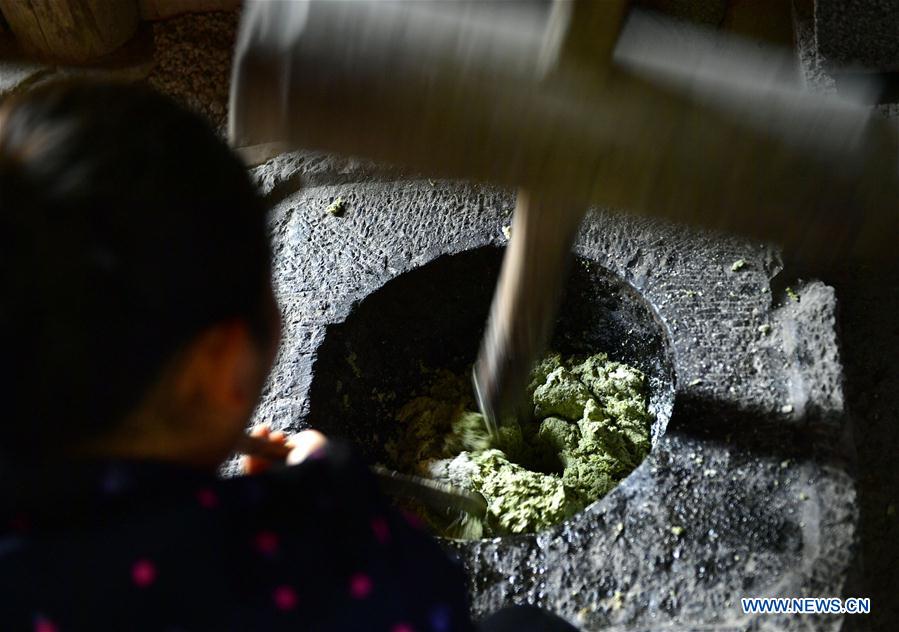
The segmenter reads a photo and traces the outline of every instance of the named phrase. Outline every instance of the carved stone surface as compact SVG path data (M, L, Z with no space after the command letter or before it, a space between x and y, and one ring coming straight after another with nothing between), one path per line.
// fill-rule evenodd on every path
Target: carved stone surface
M691 630L701 623L722 630L839 629L840 617L750 616L741 613L740 597L844 595L855 562L858 514L854 482L848 471L854 453L843 403L842 372L836 336L834 290L821 282L808 282L785 292L779 253L772 247L594 210L584 223L575 248L579 257L603 266L639 292L651 304L668 335L674 360L676 398L671 419L644 463L613 492L564 524L533 536L448 544L469 570L475 615L481 615L507 603L538 603L587 629L642 630ZM282 348L256 419L291 430L317 424L310 412L310 396L321 346L367 297L393 279L440 257L503 244L514 198L507 192L470 184L417 179L373 165L309 154L279 156L254 171L257 179L269 193L285 182L307 186L294 194L280 193L271 217L276 287L284 318ZM347 207L341 218L330 215L325 209L339 196ZM454 318L434 305L434 318ZM390 367L360 367L360 371L390 371Z

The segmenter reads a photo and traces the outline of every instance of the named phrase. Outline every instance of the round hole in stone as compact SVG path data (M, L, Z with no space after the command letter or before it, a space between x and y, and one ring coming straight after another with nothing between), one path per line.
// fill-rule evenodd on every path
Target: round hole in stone
M489 246L437 258L386 283L356 304L344 322L329 326L313 366L309 421L328 435L350 441L370 463L389 462L384 445L395 433L396 408L410 400L423 385L422 367L445 368L458 373L469 369L476 357L502 261L503 249ZM648 378L649 408L654 417L651 434L653 447L665 430L675 402L673 353L667 333L650 303L625 280L594 261L575 256L567 283L550 347L564 355L607 353L609 358L639 368Z

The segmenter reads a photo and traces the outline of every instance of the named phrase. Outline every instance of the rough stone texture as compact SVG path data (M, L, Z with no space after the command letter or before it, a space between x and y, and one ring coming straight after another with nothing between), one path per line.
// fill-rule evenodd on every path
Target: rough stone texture
M792 301L770 281L782 269L778 253L769 247L595 211L587 220L576 245L577 253L618 273L650 301L669 331L675 355L678 394L671 422L645 462L615 491L568 522L539 535L451 545L470 572L474 612L479 615L515 601L542 605L589 629L837 630L840 617L747 617L739 609L740 596L845 595L856 552L857 509L843 399L841 369L835 330L836 304L833 289L817 281L795 286L801 300ZM501 242L514 199L506 192L472 185L386 177L345 161L296 155L275 160L254 171L258 180L274 191L282 178L307 179L307 189L282 197L271 215L277 293L285 316L282 349L256 418L293 430L308 425L309 393L315 358L330 325L344 320L357 302L392 278L443 255ZM324 209L339 195L348 203L344 217L331 217ZM747 261L741 270L730 269L736 259Z
M860 66L882 70L899 71L899 0L815 0L815 23L819 52L832 66Z
M814 9L813 0L793 0L793 16L795 45L800 67L801 75L807 87L812 90L827 94L836 93L836 84L826 67L825 61L822 57L817 45L814 17Z
M869 618L849 621L851 629L892 631L899 628L899 603L895 588L899 583L899 495L899 464L895 457L899 450L899 368L895 360L899 355L899 331L895 326L899 305L899 277L896 269L863 269L853 265L847 265L832 273L831 279L838 292L842 355L845 370L847 400L854 430L853 437L858 453L858 485L860 504L861 559L857 593L872 597L872 612ZM865 55L864 63L892 63L895 72L896 60L871 58L885 51L876 45L883 33L875 34L867 45L868 32L858 23L856 33L847 35L845 48L834 39L820 47L815 26L824 27L824 37L835 36L851 24L844 13L839 23L827 26L823 21L827 11L845 10L859 3L827 2L828 8L814 19L811 0L794 0L794 22L801 68L809 88L825 92L838 91L833 72L840 69L833 61L848 62L851 55ZM899 103L883 103L876 106L878 112L899 126ZM899 23L895 17L889 22L884 22L878 27L890 29L893 51L899 43ZM865 3L873 11L895 10L899 5L892 1ZM837 54L837 59L829 60L826 54ZM889 71L888 65L873 70ZM826 4L819 0L818 9Z

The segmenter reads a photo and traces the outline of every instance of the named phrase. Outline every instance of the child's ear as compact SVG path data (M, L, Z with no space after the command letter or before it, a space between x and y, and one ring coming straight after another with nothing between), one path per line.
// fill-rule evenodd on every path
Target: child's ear
M188 348L178 382L179 395L187 402L198 404L214 414L227 417L249 415L256 403L264 379L265 363L264 354L244 321L235 320L215 325L201 334Z

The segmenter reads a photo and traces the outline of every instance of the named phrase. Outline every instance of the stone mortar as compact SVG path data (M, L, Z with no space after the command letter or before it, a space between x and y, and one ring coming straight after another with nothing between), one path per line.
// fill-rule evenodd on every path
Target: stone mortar
M488 246L441 257L395 278L357 304L343 324L330 325L325 341L317 350L309 399L309 418L329 436L342 438L358 446L363 456L371 461L391 464L384 442L396 436L396 415L398 407L420 394L421 388L432 379L435 367L461 373L470 372L483 334L491 299L496 287L504 249ZM674 394L673 355L667 333L651 306L631 286L604 267L581 257L572 263L550 348L564 355L588 355L601 351L613 359L641 369L647 378L648 404L655 417L651 434L654 444L664 433L673 408Z
M670 335L678 390L671 420L646 461L612 493L568 522L535 536L447 544L469 571L473 613L478 617L508 603L531 603L546 607L587 630L839 630L841 617L745 616L740 609L740 596L845 596L855 563L857 514L850 429L844 410L833 289L817 281L795 286L798 302L783 291L780 256L773 247L595 210L587 217L576 244L577 255L608 268L639 291L653 307ZM508 224L514 200L510 193L471 184L420 179L365 163L312 154L291 154L274 159L253 172L264 191L276 201L271 215L276 290L284 316L282 348L255 418L292 431L310 425L310 393L317 355L331 328L344 322L360 301L392 279L442 256L505 243L502 227ZM330 216L325 210L338 195L347 202L344 216ZM731 270L737 259L746 261L741 270Z

